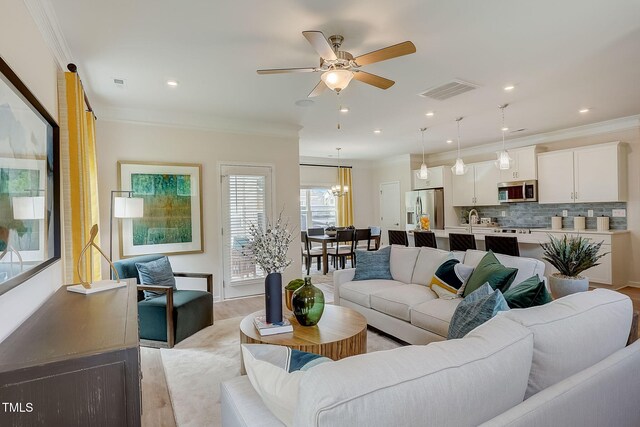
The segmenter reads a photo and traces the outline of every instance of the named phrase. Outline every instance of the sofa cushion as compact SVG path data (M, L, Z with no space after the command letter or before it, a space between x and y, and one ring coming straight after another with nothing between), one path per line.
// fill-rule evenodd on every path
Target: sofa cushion
M359 355L320 365L307 372L301 381L298 403L294 418L294 425L307 427L330 426L477 426L523 401L532 354L532 333L525 328L505 318L495 318L475 330L462 340L452 340Z
M441 298L457 298L463 289L464 285L471 275L473 271L473 267L467 266L461 263L456 259L448 259L436 270L430 284L430 288Z
M533 258L521 257L499 254L495 254L495 256L501 264L506 267L519 269L510 287L516 286L528 278L537 274L538 276L543 277L545 273L545 266L544 262ZM476 250L467 250L464 257L464 264L476 267L487 253L488 252Z
M394 280L407 284L411 283L413 272L420 249L415 247L407 247L396 245L391 245L390 266L391 274Z
M362 280L380 279L385 280L392 280L392 276L390 270L390 256L391 250L389 246L376 251L372 251L356 250L356 257L357 261L353 280L357 281Z
M545 305L526 309L515 309L500 314L529 328L534 334L534 348L533 359L526 398L602 360L626 345L630 329L633 309L630 298L613 290L597 289L592 291L577 293L559 299Z
M371 308L375 310L406 321L410 321L410 310L411 306L435 299L437 296L432 290L424 286L412 284L390 288L371 294Z
M411 322L413 325L434 333L443 337L447 337L451 319L458 305L462 300L461 298L451 299L443 299L439 298L416 305L411 308Z
M517 273L517 268L511 268L503 266L495 256L495 254L490 250L477 265L465 285L463 296L466 297L485 283L489 283L492 288L501 290L502 293L507 290L513 281Z
M492 318L500 311L510 310L507 303L499 290L494 290L487 282L470 294L459 303L451 320L447 338L450 339L457 339L462 338L468 333Z
M255 390L260 396L267 407L278 419L288 426L293 425L293 416L298 397L298 390L300 381L307 371L323 363L332 362L329 358L310 353L294 350L284 346L256 344L241 345L244 364L250 381Z
M367 280L365 281L353 281L344 283L340 287L340 298L357 304L367 308L371 308L370 294L382 291L386 289L398 287L404 285L404 283L392 280Z
M551 295L547 289L544 282L540 279L538 275L534 275L515 286L512 285L504 294L505 299L510 308L527 308L546 304L552 301Z
M410 283L428 286L430 283L433 276L440 265L447 260L454 258L451 252L439 249L427 247L421 247L417 259L414 269L411 281Z

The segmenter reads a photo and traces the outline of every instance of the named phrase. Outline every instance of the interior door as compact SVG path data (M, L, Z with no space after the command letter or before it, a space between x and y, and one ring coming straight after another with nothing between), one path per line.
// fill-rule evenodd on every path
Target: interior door
M404 221L402 221L400 186L400 181L394 182L380 183L380 223L383 230L381 238L383 242L386 241L387 235L386 231L390 229L400 230L404 228Z
M223 246L223 299L248 296L264 293L264 278L266 274L255 262L255 258L249 247L249 225L259 223L264 225L272 216L272 174L271 167L223 165L221 169L221 182L222 186L221 197L222 217L223 221L221 230Z

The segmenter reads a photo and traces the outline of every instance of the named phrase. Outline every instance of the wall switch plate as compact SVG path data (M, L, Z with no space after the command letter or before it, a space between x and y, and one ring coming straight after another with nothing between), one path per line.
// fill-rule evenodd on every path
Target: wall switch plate
M568 210L562 210L562 217L568 217Z
M587 213L588 218L589 217L593 217L594 215L594 211L591 209L589 209Z
M502 217L506 217L506 211L502 210L504 211L501 211L501 215Z
M612 217L626 217L626 209L613 209L612 212Z

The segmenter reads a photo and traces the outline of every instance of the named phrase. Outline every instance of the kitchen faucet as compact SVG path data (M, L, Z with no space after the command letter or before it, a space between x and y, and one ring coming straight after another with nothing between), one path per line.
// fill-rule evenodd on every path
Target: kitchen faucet
M472 214L474 214L474 212L477 219L478 215L479 215L476 209L471 209L469 212L468 218L469 228L469 233L472 234Z

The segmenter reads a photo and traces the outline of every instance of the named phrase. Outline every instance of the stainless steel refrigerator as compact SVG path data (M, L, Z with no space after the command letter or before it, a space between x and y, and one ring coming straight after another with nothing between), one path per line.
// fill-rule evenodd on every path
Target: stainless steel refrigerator
M430 229L444 229L444 191L441 187L436 189L422 190L406 192L405 198L406 208L406 218L407 230L420 229L420 217L424 214L428 214L430 219Z

